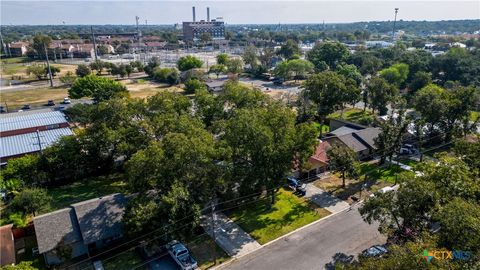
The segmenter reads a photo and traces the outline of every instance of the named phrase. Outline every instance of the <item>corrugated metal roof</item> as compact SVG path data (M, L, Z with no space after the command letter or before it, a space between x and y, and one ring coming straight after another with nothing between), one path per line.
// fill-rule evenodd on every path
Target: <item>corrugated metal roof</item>
M9 114L4 114L0 115L0 132L4 132L14 130L24 129L29 128L43 126L58 124L67 122L64 114L59 111L54 111L42 110L38 112L33 111L29 112L21 112Z
M18 155L39 151L38 141L36 132L6 137L0 137L0 158L3 158ZM55 129L43 131L39 131L40 141L42 145L42 149L49 146L58 140L62 136L66 136L74 134L69 128L58 128L60 129Z

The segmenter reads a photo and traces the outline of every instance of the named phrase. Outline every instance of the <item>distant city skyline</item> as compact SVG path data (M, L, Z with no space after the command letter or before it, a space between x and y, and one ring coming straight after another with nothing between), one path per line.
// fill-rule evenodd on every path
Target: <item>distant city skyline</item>
M1 25L44 25L49 24L60 25L64 23L68 25L83 24L135 24L135 16L139 15L141 24L145 24L145 20L150 24L172 24L192 20L191 7L196 5L197 15L197 20L206 19L206 6L210 7L211 17L222 17L227 24L254 24L323 23L343 23L365 21L384 21L393 20L395 6L399 8L398 20L436 21L443 20L480 19L480 1L360 1L303 1L299 2L287 1L223 1L1 1Z

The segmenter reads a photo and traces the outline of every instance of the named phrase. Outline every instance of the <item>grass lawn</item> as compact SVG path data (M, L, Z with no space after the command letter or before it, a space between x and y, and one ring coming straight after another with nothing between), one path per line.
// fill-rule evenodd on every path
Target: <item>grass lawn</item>
M188 243L187 246L191 253L193 257L197 262L200 269L207 269L214 266L212 250L211 248L213 240L209 235L204 234L197 239L192 242ZM228 260L230 258L215 242L217 265L218 265Z
M343 119L350 122L358 123L362 124L360 120L364 118L369 117L373 119L373 113L369 110L363 111L363 109L355 108L348 108L344 109L343 114L339 111L336 112L329 115L328 118L337 119Z
M58 87L54 88L40 88L36 89L19 91L9 92L0 92L0 100L2 101L3 105L7 104L9 110L13 110L18 109L25 104L36 105L46 105L47 101L53 99L58 105L63 99L63 98L68 96L67 88L62 87Z
M474 122L475 121L479 118L477 117L480 117L480 112L476 111L471 111L470 114L470 121Z
M142 264L143 262L142 258L137 253L134 248L130 250L125 252L120 255L116 256L112 258L108 258L102 261L103 266L105 270L123 270L134 269Z
M314 124L315 126L318 130L319 131L321 130L323 134L327 133L331 130L329 130L329 126L327 125L321 125L320 123L316 122Z
M113 175L94 177L76 182L72 184L55 188L48 190L49 195L52 197L51 211L62 208L74 203L98 197L114 193L125 193L126 189L126 184L123 180L123 175L119 174L115 174Z
M403 159L400 159L399 162L406 165L413 167L419 163L419 161L414 160L407 158Z
M254 204L247 205L243 208L237 209L228 216L234 221L262 245L296 229L312 222L330 214L327 210L316 207L316 208L305 199L298 197L291 192L281 188L276 195L276 203L269 209L268 202L269 198L264 198Z

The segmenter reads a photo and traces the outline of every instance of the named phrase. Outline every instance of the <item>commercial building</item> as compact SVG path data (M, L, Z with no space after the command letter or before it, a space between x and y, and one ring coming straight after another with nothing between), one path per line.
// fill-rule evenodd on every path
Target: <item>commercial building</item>
M26 154L38 152L54 143L61 137L73 134L69 126L69 124L65 116L62 112L49 109L32 111L19 112L0 115L0 161L4 163L11 158L21 156Z
M189 41L196 41L200 40L202 33L209 33L214 41L217 40L221 40L225 39L225 26L223 21L210 20L210 15L209 8L207 8L207 20L196 21L195 8L196 7L192 7L193 21L189 22L183 22L183 36L184 40Z

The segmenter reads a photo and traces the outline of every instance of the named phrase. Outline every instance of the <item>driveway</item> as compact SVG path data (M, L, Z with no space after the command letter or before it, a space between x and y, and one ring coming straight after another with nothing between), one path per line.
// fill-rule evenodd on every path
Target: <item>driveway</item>
M342 260L346 261L353 260L355 256L365 249L376 244L385 244L386 238L378 232L377 225L370 225L364 222L355 206L350 210L344 211L334 216L325 219L304 229L298 231L288 236L283 239L272 243L252 253L219 267L221 269L243 270L244 269L266 270L325 269L333 269L332 265L336 261Z
M332 213L337 213L342 211L350 207L348 203L340 199L317 187L312 183L306 184L306 193L305 198L307 198L322 208L326 209Z
M215 239L217 243L229 256L236 257L244 255L254 251L262 246L247 233L235 223L222 213L219 212L215 214ZM208 214L202 217L201 225L210 236L212 236L211 223L211 218Z

